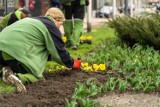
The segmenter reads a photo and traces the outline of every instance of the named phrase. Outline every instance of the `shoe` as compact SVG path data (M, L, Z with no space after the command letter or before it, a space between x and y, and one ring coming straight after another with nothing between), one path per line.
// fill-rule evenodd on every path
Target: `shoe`
M72 50L78 50L78 46L74 45L70 47Z
M27 92L26 89L26 88L23 84L20 79L13 74L13 72L9 66L4 67L2 69L3 75L2 80L7 84L9 84L15 86L18 93L23 93Z

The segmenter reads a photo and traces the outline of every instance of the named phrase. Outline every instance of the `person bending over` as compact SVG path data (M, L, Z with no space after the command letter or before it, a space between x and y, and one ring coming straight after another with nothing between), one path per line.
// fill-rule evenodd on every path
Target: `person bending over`
M51 55L53 61L66 66L69 68L78 69L81 65L81 61L77 59L73 59L65 48L65 45L62 39L61 33L59 29L65 20L64 15L60 9L53 7L48 9L45 15L46 16L42 16L31 18L26 18L22 20L16 22L2 30L0 34L0 63L2 70L2 79L5 83L14 85L16 88L18 93L19 92L26 92L25 84L35 82L39 80L43 80L44 79L43 74L48 58L49 55Z

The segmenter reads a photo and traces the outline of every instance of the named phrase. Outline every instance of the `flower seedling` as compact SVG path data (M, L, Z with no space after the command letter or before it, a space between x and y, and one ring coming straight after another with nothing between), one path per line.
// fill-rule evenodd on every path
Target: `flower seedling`
M90 36L82 36L84 35L80 36L79 40L80 38L80 43L83 44L84 43L91 44L92 42L93 37L89 35Z
M96 72L105 71L106 69L106 65L104 64L98 64L100 65L97 64L89 65L88 62L83 62L85 63L81 63L81 70L85 71L86 72ZM58 64L56 65L52 68L49 68L48 71L50 73L52 73L56 71L69 70L70 70L70 69L64 66Z
M66 36L62 36L62 39L65 44L67 40Z
M81 68L83 71L90 72L94 72L105 71L106 69L106 68L105 64L98 64L100 65L96 64L90 65L86 62L85 62L81 64Z

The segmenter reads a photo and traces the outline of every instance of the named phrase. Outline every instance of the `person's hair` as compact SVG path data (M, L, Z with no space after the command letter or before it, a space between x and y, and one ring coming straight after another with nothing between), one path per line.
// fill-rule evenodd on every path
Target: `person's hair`
M59 19L57 20L64 22L65 20L64 14L63 13L59 8L53 7L51 8L49 8L46 13L45 16L50 16L55 19Z

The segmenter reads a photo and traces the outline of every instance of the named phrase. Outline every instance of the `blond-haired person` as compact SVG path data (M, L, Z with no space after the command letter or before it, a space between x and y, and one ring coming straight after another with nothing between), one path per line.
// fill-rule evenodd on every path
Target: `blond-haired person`
M0 64L2 68L2 71L3 81L8 84L13 84L16 88L18 92L26 92L25 83L36 82L36 81L44 79L43 74L45 67L49 54L50 54L53 60L58 63L66 66L70 68L74 68L76 69L80 68L81 63L79 60L75 59L72 58L64 47L64 42L63 42L59 28L63 23L65 20L64 16L62 12L62 11L57 8L50 8L42 18L42 16L33 18L26 18L15 23L5 28L0 34Z

